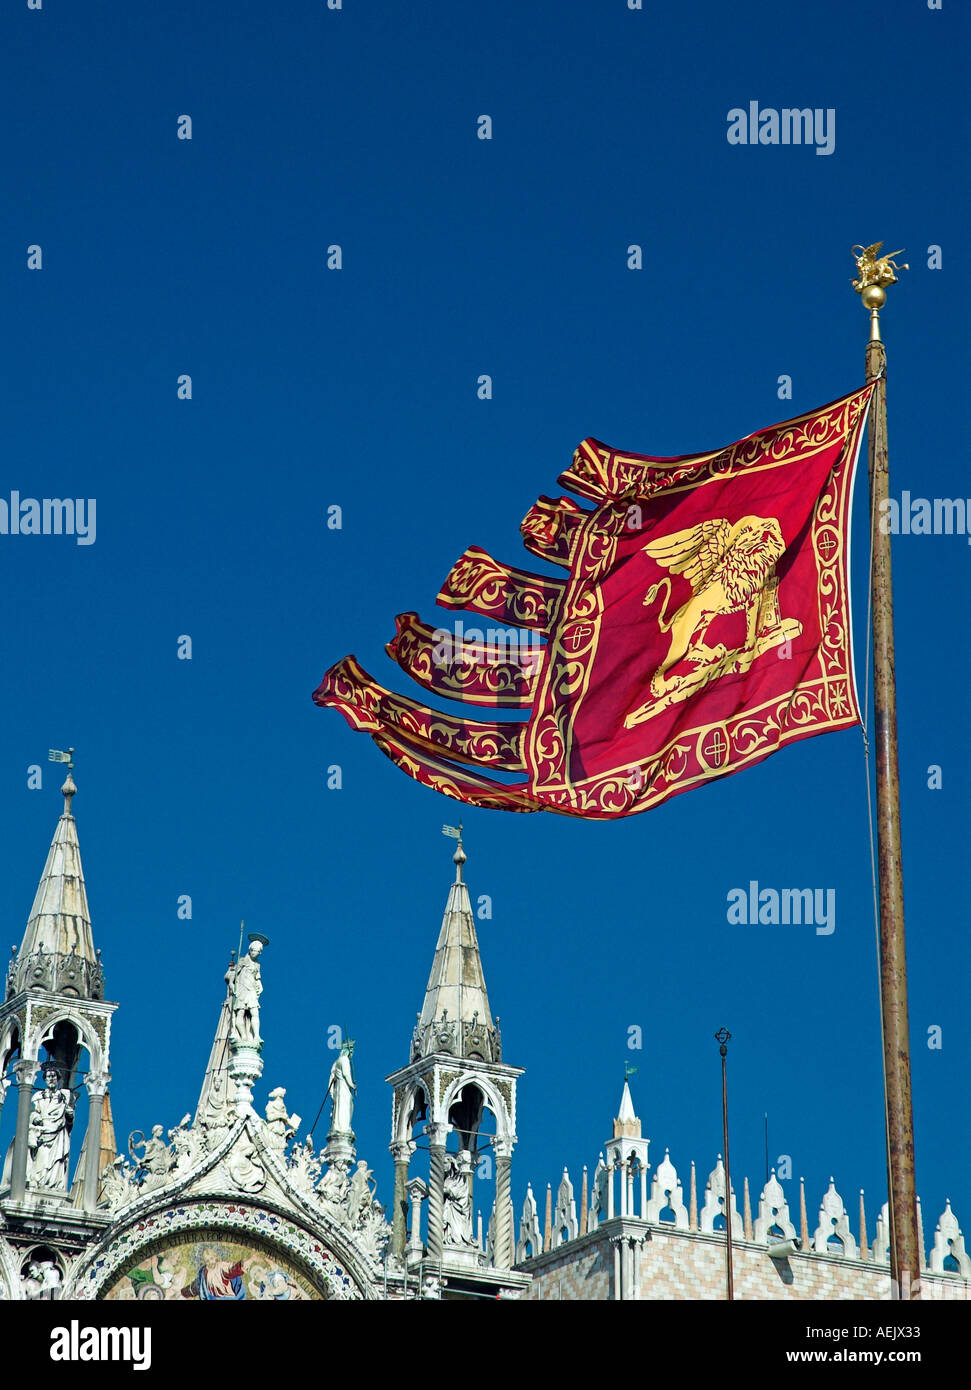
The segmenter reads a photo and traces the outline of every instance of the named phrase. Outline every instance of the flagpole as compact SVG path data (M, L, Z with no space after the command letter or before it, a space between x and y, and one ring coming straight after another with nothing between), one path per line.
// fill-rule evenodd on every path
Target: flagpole
M890 494L886 396L886 351L880 335L879 312L886 300L886 286L898 280L892 256L879 256L882 242L868 248L856 247L859 278L852 283L870 314L871 326L866 352L866 379L874 384L868 426L869 472L871 500L871 583L879 905L880 1003L884 1060L892 1296L903 1300L919 1298L920 1262L916 1202L899 791L890 527L880 528Z
M731 1034L723 1027L714 1036L720 1045L719 1050L721 1059L722 1093L723 1135L725 1188L724 1212L726 1227L726 1297L728 1301L734 1301L733 1247L731 1198L732 1194L730 1169L728 1115L727 1100L727 1042L731 1040Z

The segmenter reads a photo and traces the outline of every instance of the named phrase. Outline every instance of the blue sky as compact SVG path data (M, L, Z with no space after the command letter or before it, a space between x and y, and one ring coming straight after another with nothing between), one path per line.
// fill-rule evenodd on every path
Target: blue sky
M434 594L468 543L530 569L517 524L588 434L638 453L677 454L718 446L861 385L867 319L850 287L852 243L883 238L912 265L887 306L892 490L930 498L969 494L958 381L967 369L965 10L957 4L842 5L547 3L479 7L295 0L285 8L215 0L200 9L45 2L40 12L8 5L1 22L7 196L0 207L5 435L0 495L96 498L97 538L0 536L3 593L0 829L8 863L0 888L9 941L19 940L60 805L48 746L77 746L78 822L94 922L116 1014L112 1092L118 1132L176 1122L197 1096L240 918L271 939L264 957L265 1088L284 1083L290 1104L312 1120L330 1069L326 1027L346 1021L357 1042L359 1144L390 1197L388 1073L405 1063L453 867L440 828L457 807L411 781L309 697L327 666L349 651L392 687L419 696L382 652L400 610L435 620ZM468 882L494 906L479 935L507 1060L523 1067L514 1196L594 1162L617 1108L625 1060L652 1154L705 1177L722 1145L716 1028L730 1027L733 1173L761 1186L765 1111L771 1151L806 1177L811 1221L831 1173L852 1212L865 1187L870 1228L886 1189L875 959L861 733L857 730L796 744L759 766L622 823L465 810ZM928 1244L946 1196L968 1225L968 989L966 536L899 536L894 543L901 774L918 1174ZM728 925L725 895L750 881L835 889L836 932ZM835 150L729 145L727 112L750 103L835 110ZM867 494L862 475L855 508L855 611L862 678ZM44 761L44 790L27 790L27 767ZM42 246L43 270L27 271L27 246ZM479 115L492 115L493 140L475 138ZM192 375L192 401L176 399L179 374ZM643 246L643 270L626 269L630 244ZM176 660L179 635L192 636L192 661ZM192 895L192 921L177 919L178 895ZM476 399L481 373L493 377L493 400ZM180 115L192 115L192 141L175 138ZM627 1050L630 1026L643 1028L643 1050Z

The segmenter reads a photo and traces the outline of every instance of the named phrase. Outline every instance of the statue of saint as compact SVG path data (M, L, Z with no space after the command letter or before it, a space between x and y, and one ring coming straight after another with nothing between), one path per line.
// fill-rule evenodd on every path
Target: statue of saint
M349 1215L352 1226L366 1217L372 1206L375 1187L371 1186L373 1179L373 1172L369 1169L365 1160L358 1160L356 1168L350 1180L349 1191Z
M259 959L265 943L265 938L255 935L250 937L250 943L246 955L227 975L227 980L231 982L232 1025L231 1036L237 1042L257 1046L261 1041L259 1030L259 1003L262 987Z
M154 1125L150 1139L134 1137L141 1131L134 1131L129 1137L129 1153L141 1175L142 1186L148 1190L164 1185L172 1164L172 1155L168 1144L163 1138L163 1126ZM140 1158L136 1152L140 1147L143 1151Z
M56 1066L44 1066L45 1089L34 1095L29 1123L28 1142L27 1186L36 1190L67 1191L70 1151L70 1133L74 1116L73 1098L70 1091L60 1086L60 1075Z
M353 1108L353 1096L356 1091L356 1086L353 1079L351 1061L354 1049L354 1039L346 1039L342 1044L340 1052L332 1065L328 1087L328 1093L332 1099L331 1133L352 1133L351 1123Z
M465 1248L475 1247L477 1243L472 1231L472 1202L468 1177L471 1165L469 1151L462 1151L459 1155L447 1154L444 1181L444 1205L443 1236L445 1246Z
M271 1137L271 1142L274 1148L283 1150L288 1140L293 1137L301 1122L301 1117L297 1114L289 1115L284 1099L286 1092L284 1087L276 1087L270 1093L265 1109L267 1128Z

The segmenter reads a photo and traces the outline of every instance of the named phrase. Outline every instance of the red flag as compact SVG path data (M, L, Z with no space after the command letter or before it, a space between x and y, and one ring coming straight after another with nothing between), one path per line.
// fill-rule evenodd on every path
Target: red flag
M585 439L560 483L595 504L587 510L568 498L539 498L520 527L529 551L561 567L561 576L545 576L505 566L471 546L453 567L437 600L441 606L483 614L500 628L435 630L411 613L401 614L388 653L427 690L467 703L530 711L527 721L476 721L441 713L385 690L350 656L329 670L313 697L318 705L332 705L416 780L472 805L607 818L642 812L676 794L759 761L786 743L860 722L849 635L848 532L853 479L871 385L816 411L756 433L719 451L667 459L624 453ZM478 766L515 775L508 784L474 770Z

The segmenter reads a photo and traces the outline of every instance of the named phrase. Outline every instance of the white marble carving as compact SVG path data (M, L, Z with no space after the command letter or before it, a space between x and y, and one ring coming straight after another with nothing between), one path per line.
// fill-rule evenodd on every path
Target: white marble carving
M971 1279L971 1258L966 1251L964 1238L948 1198L944 1212L939 1219L928 1261L929 1268L932 1272L941 1273L950 1272L959 1274L966 1279ZM945 1269L945 1261L952 1256L958 1267L957 1271Z
M817 1228L814 1235L812 1248L818 1253L847 1258L858 1258L859 1248L850 1230L848 1216L842 1198L835 1188L834 1181L831 1176L829 1187L822 1200ZM832 1236L837 1236L839 1243L829 1243Z
M469 1184L469 1175L471 1168L471 1157L466 1149L457 1154L448 1153L445 1160L443 1238L445 1246L468 1249L478 1245L472 1229L472 1202Z
M49 1066L44 1068L45 1089L34 1094L32 1102L27 1140L28 1156L26 1178L29 1189L52 1192L66 1192L70 1154L70 1134L74 1116L73 1099L69 1090L61 1086L59 1074L55 1067Z
M769 1179L763 1189L759 1199L758 1214L753 1224L753 1237L756 1241L769 1245L773 1245L785 1240L793 1240L797 1238L796 1228L791 1219L785 1194L773 1168Z
M552 1241L554 1248L577 1237L578 1231L574 1190L566 1168L565 1168L558 1188L553 1219L553 1234Z
M520 1223L516 1254L517 1262L542 1253L542 1239L536 1202L531 1185L529 1184L524 1202Z
M334 1134L352 1134L353 1097L357 1089L353 1079L351 1060L354 1048L354 1040L345 1039L331 1069L328 1085L328 1093L332 1101L332 1114L330 1132Z
M288 1142L296 1133L302 1120L298 1114L289 1115L284 1099L287 1090L283 1087L277 1087L270 1091L265 1110L267 1130L270 1142L273 1148L282 1152Z
M676 1229L688 1229L689 1221L687 1208L684 1203L683 1189L677 1172L666 1148L664 1158L657 1168L652 1182L651 1195L647 1205L646 1219L652 1222L672 1225ZM666 1220L662 1222L661 1212L669 1208L674 1216L673 1222Z
M592 1182L590 1205L588 1220L588 1230L594 1231L601 1221L606 1219L608 1207L608 1185L610 1181L610 1175L607 1170L602 1151L599 1156Z
M700 1214L699 1223L701 1232L714 1232L714 1222L719 1215L725 1216L724 1203L726 1186L725 1173L722 1156L718 1155L716 1166L709 1175L706 1188L704 1205ZM731 1227L733 1239L744 1239L743 1223L736 1207L736 1195L733 1189L730 1195L730 1211Z

